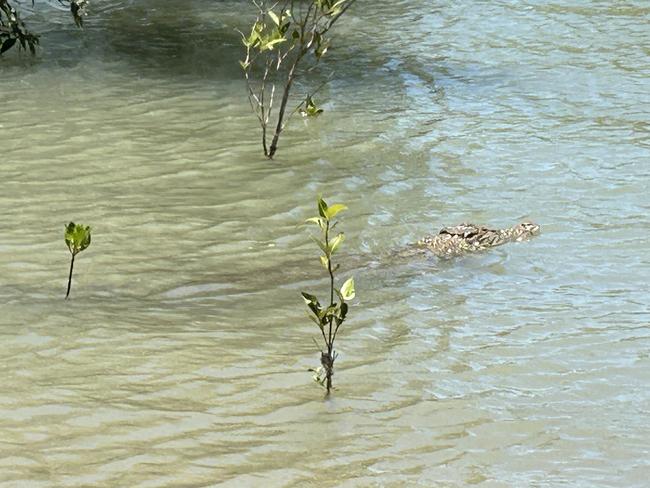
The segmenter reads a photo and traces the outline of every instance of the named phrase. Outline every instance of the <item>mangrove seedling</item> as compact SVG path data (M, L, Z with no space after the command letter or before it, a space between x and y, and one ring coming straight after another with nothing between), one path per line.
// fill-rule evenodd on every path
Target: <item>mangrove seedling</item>
M314 69L326 53L330 43L330 31L334 25L357 0L253 0L259 11L248 35L240 32L245 50L245 58L240 61L247 84L249 101L262 129L262 145L265 156L272 160L277 150L279 138L291 115L300 110L310 117L322 112L317 107L308 105L311 98L323 85L313 89L292 111L289 106L291 91L297 78Z
M321 266L326 270L329 280L329 305L323 306L314 294L302 292L303 299L308 308L308 315L320 330L324 347L321 351L320 361L322 365L315 372L314 380L326 388L328 395L332 388L332 379L334 372L334 364L338 355L335 350L335 342L339 329L346 319L348 311L348 302L355 297L354 277L348 278L338 289L335 285L335 274L340 265L333 263L333 256L340 247L344 240L344 235L341 231L332 238L332 231L337 224L334 220L335 216L348 208L342 204L334 204L329 207L323 199L318 197L318 216L307 219L307 222L317 225L321 232L320 237L311 236L322 252L320 259Z
M67 289L67 292L65 298L67 299L70 293L72 280L74 261L77 254L88 248L91 242L91 227L77 224L70 222L65 228L65 242L71 254L71 259Z

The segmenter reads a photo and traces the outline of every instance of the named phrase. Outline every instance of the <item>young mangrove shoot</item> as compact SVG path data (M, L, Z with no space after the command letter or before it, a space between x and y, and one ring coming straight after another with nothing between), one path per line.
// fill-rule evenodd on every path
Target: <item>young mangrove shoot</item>
M66 295L65 298L68 299L70 293L72 281L73 271L75 256L79 253L88 248L91 242L91 227L77 224L70 222L65 228L65 242L71 254L71 259L68 282Z
M322 88L322 84L313 90L289 113L288 108L291 91L295 81L299 76L314 69L328 50L330 42L329 31L356 0L260 0L254 2L258 9L258 15L248 35L240 32L245 49L245 58L240 62L247 84L250 104L258 119L262 132L262 144L265 156L272 160L277 150L279 138L291 115L300 110L302 114L313 116L323 112L310 102L312 95Z
M314 380L326 388L328 395L332 388L332 379L334 372L334 364L338 355L335 350L335 342L339 329L346 319L348 311L348 302L355 298L355 288L353 276L349 278L337 289L335 275L339 268L339 264L334 265L333 256L340 247L344 240L344 234L340 232L333 236L333 230L337 224L333 219L340 213L348 208L342 204L334 204L329 207L323 199L318 197L318 216L307 219L307 222L317 225L321 232L320 237L311 236L322 252L320 259L321 266L326 270L329 280L329 304L323 306L314 294L302 292L302 296L309 310L308 315L320 330L324 346L321 350L320 362L321 366L315 370Z

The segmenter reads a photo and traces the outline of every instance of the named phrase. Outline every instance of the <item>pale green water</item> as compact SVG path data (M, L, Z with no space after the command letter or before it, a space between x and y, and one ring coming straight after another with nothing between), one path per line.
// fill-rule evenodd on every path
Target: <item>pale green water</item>
M121 2L117 9L97 0L84 33L77 32L67 14L39 4L29 23L44 35L37 59L12 53L0 60L0 304L0 487L327 486L646 487L650 473L650 305L650 191L650 9L646 2L555 1L535 2L372 2L362 2L336 32L351 39L336 44L326 65L337 74L322 98L328 113L307 125L297 118L283 138L276 163L261 159L258 134L236 62L240 55L235 27L247 24L236 12L248 2L193 0L178 17L169 13L172 1ZM325 292L314 247L300 222L312 214L318 192L350 206L341 223L348 237L341 259L350 262L357 280L358 298L340 340L335 396L325 402L306 370L317 365L316 329L305 317L298 290ZM444 225L470 221L505 227L527 217L542 224L540 238L447 263L392 261L391 252ZM71 219L94 226L93 245L78 258L71 301L63 302L69 257L63 242L63 225Z

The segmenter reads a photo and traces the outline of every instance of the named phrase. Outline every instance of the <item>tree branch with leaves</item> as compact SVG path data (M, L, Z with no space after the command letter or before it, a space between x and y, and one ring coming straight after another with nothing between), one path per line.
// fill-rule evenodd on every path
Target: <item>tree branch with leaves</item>
M247 84L248 96L252 109L259 121L262 132L262 144L265 156L272 160L277 150L279 138L292 114L300 110L304 116L319 115L322 111L315 106L312 97L319 88L307 94L294 110L286 113L293 85L300 73L312 70L320 61L327 51L330 43L329 30L357 0L282 0L271 2L262 0L256 3L258 14L249 34L240 33L246 50L244 60L240 61ZM307 109L301 110L304 104Z
M28 30L21 18L18 12L9 2L9 0L0 0L0 55L17 45L23 50L29 50L32 54L36 54L36 48L39 43L39 37ZM69 6L71 13L76 24L80 28L83 24L83 16L89 0L57 0L63 5Z

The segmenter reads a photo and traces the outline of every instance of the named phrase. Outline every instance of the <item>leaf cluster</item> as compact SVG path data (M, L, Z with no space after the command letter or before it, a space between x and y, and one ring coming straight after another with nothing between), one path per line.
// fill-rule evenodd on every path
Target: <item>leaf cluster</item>
M313 100L311 96L308 95L305 100L304 104L304 108L300 108L300 112L303 117L316 117L323 113L323 109L317 106Z
M7 0L0 0L0 54L2 54L18 44L24 50L29 49L32 54L35 54L36 47L39 43L39 39L37 35L31 33L26 27L15 8L11 6Z
M290 10L281 11L279 15L273 12L273 10L268 10L266 13L271 22L266 21L264 16L258 18L253 25L249 37L243 36L242 42L247 49L256 49L260 52L271 51L279 44L287 41L287 33L292 22ZM248 67L241 61L243 69Z
M36 47L39 43L39 37L35 34L31 33L24 24L15 8L10 5L9 0L0 0L0 54L6 52L17 44L23 50L29 50L32 54L36 54ZM83 24L83 15L85 15L85 9L89 0L57 0L64 5L69 5L70 10L76 25L81 28Z
M65 242L71 254L74 256L88 248L91 243L91 230L90 226L85 226L71 222L65 226Z
M305 53L311 50L318 59L326 53L329 42L326 37L327 33L337 19L355 0L312 0L305 2L299 2L295 0L285 0L281 2L276 2L272 8L266 8L263 2L258 5L260 12L256 20L253 24L249 35L242 34L242 42L249 52L255 50L260 53L271 51L279 44L288 42L287 52L297 47ZM249 64L243 60L242 67L247 70Z
M340 327L347 315L348 309L348 305L343 297L344 290L347 286L347 293L350 300L354 298L354 282L352 277L344 285L341 290L336 290L341 299L341 303L335 303L325 308L321 305L316 296L305 292L301 292L303 298L311 313L310 317L323 332L329 323L333 321L336 325L336 328Z

